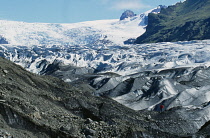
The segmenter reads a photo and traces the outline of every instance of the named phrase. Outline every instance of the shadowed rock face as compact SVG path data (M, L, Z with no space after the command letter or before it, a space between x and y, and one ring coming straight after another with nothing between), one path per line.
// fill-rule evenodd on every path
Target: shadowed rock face
M135 16L134 12L130 10L125 10L127 11L123 12L120 18L120 20L123 20L129 17L134 17Z
M8 44L8 43L4 37L0 36L0 44Z

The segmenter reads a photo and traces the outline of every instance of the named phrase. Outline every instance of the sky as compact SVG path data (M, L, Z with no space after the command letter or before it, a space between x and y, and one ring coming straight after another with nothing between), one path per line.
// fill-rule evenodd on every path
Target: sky
M133 13L139 14L154 8L160 5L166 5L166 6L174 4L181 1L179 0L0 0L1 5L0 8L0 19L3 20L21 21L26 22L31 22L54 23L74 23L78 22L98 20L111 19L119 19L122 13L126 10L131 10L135 12Z

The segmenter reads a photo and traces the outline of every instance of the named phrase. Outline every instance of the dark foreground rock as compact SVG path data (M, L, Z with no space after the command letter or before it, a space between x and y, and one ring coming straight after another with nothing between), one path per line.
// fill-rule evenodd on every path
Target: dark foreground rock
M207 125L209 121L210 107L208 102L208 98L206 98L202 95L208 95L208 87L206 87L209 83L209 77L205 74L209 74L209 68L201 67L191 68L187 67L170 69L155 72L147 71L138 73L128 76L121 76L115 73L108 72L106 73L94 73L87 68L81 68L65 65L59 62L54 62L48 65L47 69L42 73L52 75L64 80L73 80L68 83L78 88L83 91L104 97L110 97L127 106L136 110L140 110L149 108L155 111L160 112L160 105L164 105L164 112L155 114L148 112L141 113L151 124L148 129L150 128L160 129L171 134L183 136L194 135L210 135L207 133ZM193 96L190 94L195 87L197 89L196 95L200 95L202 96ZM167 128L164 126L170 124ZM86 122L90 122L89 118ZM87 133L87 130L82 132ZM72 78L77 78L76 80ZM193 105L195 106L188 106Z
M133 137L142 137L145 135L151 136L157 133L167 137L172 135L150 127L151 131L146 130L151 126L149 122L144 120L145 116L142 114L125 107L122 105L108 98L94 97L89 93L85 93L74 87L69 85L58 79L47 76L39 76L28 72L19 66L0 57L0 85L0 126L2 135L10 135L13 137L87 137L129 137L133 135Z
M202 128L197 128L195 124L188 121L179 113L183 112L187 112L187 110L179 108L160 113L156 112L142 111L135 111L124 106L109 98L103 97L97 97L88 92L84 92L56 78L48 76L40 76L28 72L21 67L0 57L0 136L6 137L15 137L19 138L26 137L37 137L41 138L52 137L72 137L79 138L77 137L91 138L98 137L107 138L111 137L128 138L151 137L171 137L169 138L188 136L209 136L208 127L209 129L209 123L205 124Z

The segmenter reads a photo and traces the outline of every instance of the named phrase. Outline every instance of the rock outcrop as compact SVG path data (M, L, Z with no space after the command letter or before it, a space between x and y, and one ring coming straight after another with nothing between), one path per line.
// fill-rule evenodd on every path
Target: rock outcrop
M0 44L8 44L8 42L4 37L0 36Z
M123 20L129 17L133 17L137 15L135 14L134 13L134 12L130 10L125 10L127 11L123 12L120 18L120 20Z

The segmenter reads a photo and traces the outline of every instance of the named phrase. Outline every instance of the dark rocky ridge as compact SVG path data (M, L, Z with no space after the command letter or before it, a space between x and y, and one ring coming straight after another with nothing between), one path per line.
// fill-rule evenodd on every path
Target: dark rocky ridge
M125 10L127 11L123 12L120 18L120 20L123 20L129 17L133 17L137 15L135 14L134 13L134 12L130 10Z
M210 39L210 23L209 25L210 17L210 0L186 0L185 2L181 3L177 3L176 5L170 6L167 8L162 8L160 13L158 14L149 14L148 19L148 25L144 34L137 38L138 39L134 42L138 44L143 43L169 42L182 41L199 40Z
M4 37L0 36L0 44L8 44L8 42Z

